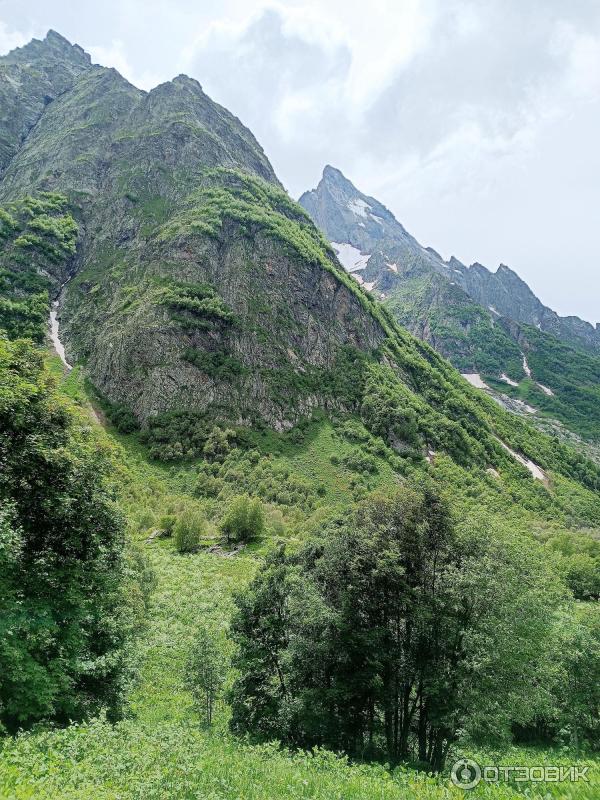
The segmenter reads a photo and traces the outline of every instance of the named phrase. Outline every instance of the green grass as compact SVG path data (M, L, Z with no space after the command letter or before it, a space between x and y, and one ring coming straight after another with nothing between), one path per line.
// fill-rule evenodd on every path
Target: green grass
M353 765L327 752L289 754L273 745L249 746L226 734L226 709L221 706L214 731L208 733L199 723L191 697L184 686L183 671L188 649L198 624L226 628L231 607L231 593L245 585L258 564L253 557L222 558L205 553L188 556L178 556L169 540L144 545L158 579L147 630L138 645L141 664L139 681L131 692L131 717L113 726L101 719L61 730L41 730L6 741L0 757L0 797L4 800L152 800L205 798L215 800L295 800L299 798L358 800L448 800L465 796L462 790L453 787L446 776L434 777L399 769L392 775L381 766ZM481 764L563 764L582 763L572 755L532 749L513 750L499 753L470 752ZM571 787L529 786L529 796L540 797L550 788L552 796L588 800L599 796L598 764L594 764L593 785L576 784L571 793L562 793ZM467 797L513 798L519 796L512 787L480 787Z
M102 718L63 729L41 729L4 741L0 756L0 800L193 800L295 800L301 798L352 800L452 800L465 797L464 792L452 786L447 776L429 776L406 768L388 772L384 766L352 764L327 752L289 754L275 745L255 746L235 739L227 733L228 708L221 702L212 732L203 727L184 681L185 661L199 625L225 632L233 605L233 594L248 583L275 537L272 533L235 556L225 557L206 552L218 535L216 525L227 500L197 500L192 494L199 462L185 462L168 465L150 461L135 435L120 435L109 426L103 436L114 445L115 468L121 487L121 504L130 522L130 533L149 560L157 581L145 630L136 644L137 679L130 689L128 717L113 726ZM313 487L318 501L312 516L349 506L356 494L356 473L342 463L368 432L355 420L349 424L320 417L300 431L282 435L267 431L253 433L252 445ZM526 531L535 519L540 526L543 512L558 518L562 494L571 499L573 485L566 479L554 478L555 507L549 505L546 490L530 481L515 481L510 473L505 482L457 466L451 459L438 453L432 466L407 462L410 471L429 469L443 484L454 487L455 508L460 515L479 504L505 517L509 504L515 525ZM161 515L195 504L211 519L201 552L191 555L178 555L171 540L147 539ZM466 797L510 800L521 796L591 800L600 796L600 762L592 763L591 784L481 785ZM483 752L466 743L456 747L455 756L471 756L482 764L581 764L581 759L567 750L526 748ZM75 369L66 376L58 359L49 358L49 366L65 391L82 410L82 421L91 420L89 400L81 374ZM392 467L395 456L375 450L376 473L361 477L372 487L386 486L400 479ZM297 523L312 517L292 510L288 515L286 535L292 541L303 534Z

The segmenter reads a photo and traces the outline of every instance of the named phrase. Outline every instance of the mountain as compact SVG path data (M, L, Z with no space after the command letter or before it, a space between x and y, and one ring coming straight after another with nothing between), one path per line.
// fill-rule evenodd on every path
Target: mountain
M356 189L340 171L327 165L317 189L304 193L299 201L332 244L344 266L357 280L384 303L400 323L444 355L479 388L486 388L504 407L530 417L545 429L563 435L563 424L577 436L600 441L600 330L576 317L563 318L543 305L517 274L502 264L494 274L478 263L466 266L453 257L446 262L434 249L421 246L380 202Z
M72 87L75 79L91 67L91 58L79 46L71 44L56 32L50 31L43 41L34 40L24 47L15 50L0 59L0 163L0 176L43 113L46 106L64 92Z
M373 198L363 194L338 170L328 165L324 169L322 178L315 190L304 192L299 201L331 241L339 243L344 266L374 286L375 290L385 293L394 285L397 266L414 271L420 268L430 268L449 278L467 293L470 298L487 309L552 334L568 344L586 348L595 353L600 352L600 326L595 326L575 316L561 317L541 302L522 279L510 268L501 264L495 274L477 262L468 267L453 257L447 262L431 247L424 248L415 240L383 205ZM358 268L361 256L367 269ZM400 266L392 259L397 256L400 261Z
M547 436L473 386L433 348L454 341L473 373L482 358L523 378L503 404L526 405L519 393L532 392L541 402L562 403L575 368L593 383L593 355L477 304L391 216L368 198L338 215L337 248L345 262L371 254L352 278L306 211L286 194L259 143L235 116L208 98L197 81L182 75L145 93L53 33L0 61L1 119L28 121L10 141L0 182L0 650L0 797L142 797L387 798L448 797L448 775L417 775L414 764L440 766L447 751L495 764L502 741L518 744L520 754L538 764L540 751L522 745L547 735L544 763L570 763L598 742L597 710L600 574L600 466L554 436ZM29 87L11 95L12 67L25 62ZM393 259L375 249L379 226L396 242ZM366 239L350 245L352 214L357 215ZM418 339L397 322L400 310L421 334ZM377 265L389 288L375 289ZM357 719L372 725L355 734Z
M54 97L48 95L37 119L8 162L0 183L0 201L4 203L1 264L6 296L0 311L0 324L16 332L35 306L37 331L45 293L60 304L56 312L68 363L80 366L110 417L129 429L141 426L156 452L193 455L202 449L206 432L214 422L287 430L316 411L359 413L399 452L426 454L442 448L459 462L497 469L514 455L539 464L538 478L559 465L571 475L580 474L578 463L537 441L468 384L428 346L398 327L372 295L346 274L306 212L285 193L260 145L243 123L204 94L199 82L182 75L147 92L136 89L113 69L92 65L82 52L51 32L46 38L4 58L3 65L25 64L33 81L30 96L41 96L50 73L68 77ZM361 271L366 288L379 281L382 294L402 284L405 274L455 303L461 314L468 295L443 277L450 270L433 251L422 249L383 206L356 193L340 173L327 169L325 179L338 203L333 208L335 241L351 239L351 224L360 232L355 247L374 254ZM523 369L521 352L506 331L501 341L512 345L508 375ZM489 329L499 335L505 329L488 316ZM390 251L374 250L380 241L390 241Z

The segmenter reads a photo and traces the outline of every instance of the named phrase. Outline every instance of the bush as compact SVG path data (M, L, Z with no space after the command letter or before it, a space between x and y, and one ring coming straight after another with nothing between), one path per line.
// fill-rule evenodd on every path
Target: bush
M342 458L342 464L349 470L366 474L376 473L378 471L376 461L372 456L357 448L352 448L354 449Z
M317 745L355 757L377 759L390 764L417 760L435 772L443 768L448 749L465 732L485 740L508 738L513 724L527 722L547 706L547 654L554 641L553 617L565 598L564 588L529 540L500 529L489 529L484 518L477 518L458 535L446 501L432 484L425 483L371 496L339 524L324 525L319 538L291 557L281 548L271 555L245 592L238 596L231 631L238 649L233 663L238 672L231 692L233 732L269 741L275 739L306 750ZM595 630L585 631L586 656L571 664L572 675L586 674L580 700L593 730L591 709L597 706L597 693L591 690L600 654Z
M224 486L224 482L221 480L205 472L200 472L194 489L195 494L200 497L212 498L217 497Z
M173 532L176 547L179 553L183 553L194 552L198 549L201 535L205 532L206 526L206 521L202 515L196 510L188 510L179 517L174 525Z
M106 413L109 420L120 433L125 434L133 433L139 429L139 424L133 412L125 405L120 403L110 405Z
M168 514L161 517L159 523L159 528L164 535L170 537L172 536L175 525L177 521L177 517L172 514Z
M247 495L242 495L234 498L221 524L221 530L229 543L234 542L247 542L259 536L264 532L265 524L265 518L263 505L259 498L251 498Z

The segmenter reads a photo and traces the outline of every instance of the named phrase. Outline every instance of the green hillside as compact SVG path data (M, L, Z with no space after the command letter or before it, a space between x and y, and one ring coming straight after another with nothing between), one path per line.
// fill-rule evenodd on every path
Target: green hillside
M87 65L53 34L15 60L17 73L34 59L77 59L67 87L42 110L30 99L37 121L5 168L0 194L0 798L55 798L451 798L465 796L449 779L453 762L466 756L483 765L589 765L590 782L479 784L472 797L594 797L598 792L600 633L600 467L567 444L542 433L468 384L443 356L399 325L390 312L346 273L304 210L287 196L253 134L184 75L143 94L112 70ZM528 330L527 353L539 382L570 355ZM58 357L44 336L52 302L59 303L52 335L68 357ZM557 414L573 380L568 368L551 410ZM595 381L592 359L572 364ZM576 405L583 419L589 398L580 391Z

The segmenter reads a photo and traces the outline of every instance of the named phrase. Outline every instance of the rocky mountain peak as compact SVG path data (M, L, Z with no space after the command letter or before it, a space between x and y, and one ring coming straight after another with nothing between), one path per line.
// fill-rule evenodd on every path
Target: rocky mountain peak
M433 248L424 247L409 234L391 212L374 198L361 192L335 167L327 164L317 188L302 195L299 201L333 244L343 265L382 299L388 299L399 290L404 298L407 292L406 279L423 281L425 275L432 285L438 285L435 273L447 280L452 292L458 286L470 300L480 304L482 316L501 315L521 323L533 325L558 337L569 344L600 349L600 338L594 326L577 318L562 318L545 306L516 272L502 263L494 273L478 261L468 267L453 256L446 262ZM403 324L410 324L409 318L401 317Z
M172 82L174 85L189 89L190 90L196 92L203 92L201 84L195 79L183 73L181 73L174 78Z
M50 61L60 62L66 66L77 67L82 70L91 67L91 57L78 45L71 44L67 39L57 32L50 28L43 40L33 39L27 44L12 51L0 58L0 63L25 65L41 61Z

